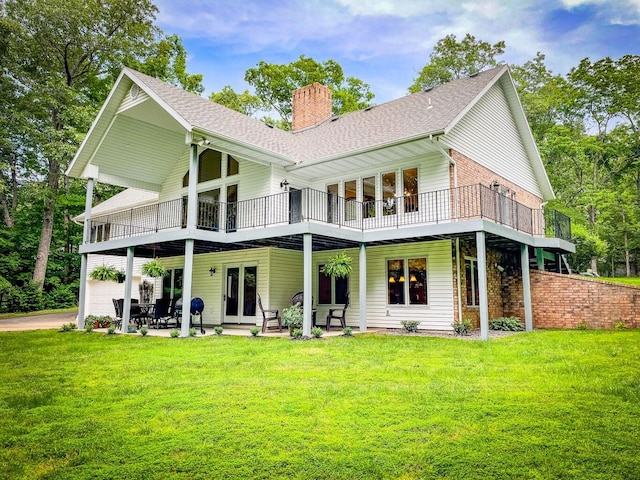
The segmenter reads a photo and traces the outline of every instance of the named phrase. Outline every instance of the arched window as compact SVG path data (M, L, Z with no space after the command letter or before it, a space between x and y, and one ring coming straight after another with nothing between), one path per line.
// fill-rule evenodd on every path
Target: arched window
M198 183L202 183L207 181L221 178L222 153L216 150L206 149L199 156ZM183 178L183 187L187 187L189 184L189 176L187 172Z

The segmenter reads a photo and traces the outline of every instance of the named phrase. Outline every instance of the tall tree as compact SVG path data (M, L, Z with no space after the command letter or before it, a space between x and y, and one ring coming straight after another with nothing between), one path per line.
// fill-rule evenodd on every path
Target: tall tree
M153 41L155 30L153 23L157 9L149 0L6 0L7 18L18 26L12 46L20 60L7 68L14 84L23 86L23 105L28 106L29 128L26 141L35 152L43 168L43 184L45 190L41 233L32 278L40 287L44 283L52 238L56 201L60 190L62 172L72 158L80 138L95 113L93 91L110 80L104 75L134 51L142 56Z
M220 92L213 92L208 99L226 107L244 114L248 116L251 116L258 111L266 109L266 106L262 100L256 96L251 94L247 89L241 93L236 93L230 85L226 85Z
M455 35L449 35L437 42L430 56L429 61L421 70L418 76L409 88L411 94L416 92L471 75L498 64L497 57L503 54L505 49L505 41L499 41L492 45L490 43L478 40L472 35L467 33L463 39L458 42Z

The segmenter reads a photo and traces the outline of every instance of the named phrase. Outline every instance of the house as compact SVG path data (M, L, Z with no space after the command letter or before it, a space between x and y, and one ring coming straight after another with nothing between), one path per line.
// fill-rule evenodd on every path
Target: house
M171 271L159 291L168 297L200 297L205 305L203 320L210 324L262 324L256 301L259 293L265 308L284 308L298 290L304 292L304 334L310 333L313 305L319 322L350 295L347 323L362 330L373 327L398 328L403 320L418 320L422 329L449 330L455 320L473 318L487 339L489 317L519 315L532 330L529 268L563 270L563 254L573 252L569 218L543 208L554 195L506 65L499 67L354 113L331 117L331 91L318 83L293 91L293 131L283 131L127 68L122 71L69 168L67 175L87 179L87 201L82 256L79 324L92 307L86 303L87 264L90 253L126 256L125 303L132 292L133 259L158 257ZM92 205L92 190L96 181L155 193L157 201L105 214ZM320 271L329 256L344 250L355 260L352 276L345 280L327 277ZM188 322L183 322L182 335L187 335Z

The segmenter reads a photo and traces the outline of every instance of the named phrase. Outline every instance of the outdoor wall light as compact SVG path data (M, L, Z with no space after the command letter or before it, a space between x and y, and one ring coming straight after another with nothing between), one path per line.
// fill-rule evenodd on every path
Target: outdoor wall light
M211 276L212 276L216 273L216 269L215 267L211 267L209 271L210 275Z

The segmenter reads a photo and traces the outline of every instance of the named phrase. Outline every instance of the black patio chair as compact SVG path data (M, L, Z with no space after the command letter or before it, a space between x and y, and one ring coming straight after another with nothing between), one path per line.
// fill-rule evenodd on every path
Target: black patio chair
M346 327L346 312L349 305L349 292L346 295L345 303L344 307L340 308L330 309L328 314L326 318L326 330L329 331L330 329L331 320L335 319L340 321L341 327L344 328Z

